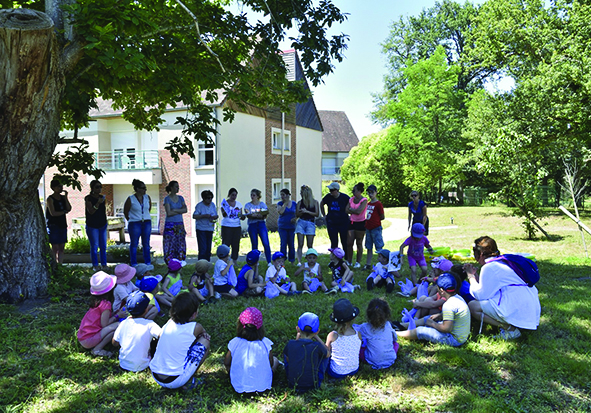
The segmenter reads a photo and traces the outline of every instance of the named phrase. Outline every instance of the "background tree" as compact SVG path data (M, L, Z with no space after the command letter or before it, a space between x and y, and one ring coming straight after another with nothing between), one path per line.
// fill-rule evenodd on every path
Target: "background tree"
M193 157L193 139L207 139L207 133L214 131L216 122L207 103L222 94L237 105L280 106L286 111L289 103L307 99L309 92L301 82L288 82L280 48L287 29L296 26L300 34L289 39L293 48L299 51L307 78L316 86L332 70L331 59L341 60L347 37L342 34L329 37L326 28L347 18L328 0L320 1L317 6L310 0L295 2L287 1L246 0L242 3L267 17L266 21L250 22L244 14L233 14L224 7L225 1L209 0L149 0L141 2L130 0L48 0L44 2L24 1L24 5L47 11L20 9L0 9L0 127L0 301L16 301L45 293L50 276L43 216L37 193L38 182L48 164L70 162L63 158L51 160L62 128L77 129L88 124L90 108L96 107L97 97L111 100L114 107L123 109L123 117L139 129L157 130L164 110L181 102L188 107L188 117L177 119L184 131L167 146L174 158L185 152ZM69 163L85 173L93 172L89 165L90 158L84 155L84 141L74 138L83 145L71 155L81 155ZM21 3L2 0L2 7L15 7ZM231 111L226 109L225 120L232 117Z

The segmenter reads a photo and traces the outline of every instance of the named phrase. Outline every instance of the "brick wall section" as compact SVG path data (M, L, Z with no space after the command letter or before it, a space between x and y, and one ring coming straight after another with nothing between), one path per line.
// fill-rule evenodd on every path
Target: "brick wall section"
M90 187L85 176L80 179L81 187L82 187L80 191L67 187L63 188L68 192L68 198L72 207L72 211L67 216L67 220L69 232L71 235L72 227L72 219L75 218L85 217L85 204L84 199L90 192ZM106 196L107 215L111 217L114 213L113 206L113 185L103 185L102 193ZM45 191L47 197L54 191L51 190L50 183L57 171L57 167L53 167L46 170L45 177Z
M159 233L162 234L163 232L166 216L163 203L164 199L168 194L165 189L169 182L175 180L179 183L180 190L179 195L183 196L187 205L187 213L183 215L184 224L187 234L191 234L191 229L193 224L192 215L195 206L192 201L191 196L191 166L190 157L187 155L180 156L179 162L175 163L168 150L159 150L159 154L162 171L162 183L159 187L159 192L160 196L159 203L160 212L159 225Z
M277 230L277 224L278 214L272 205L277 202L272 199L273 194L272 183L272 179L281 179L281 154L272 154L272 128L281 129L281 121L267 118L265 122L265 159L266 163L265 168L265 189L266 197L265 202L269 207L269 214L267 220L267 226L269 230ZM294 187L296 184L296 138L297 140L295 124L285 122L284 129L291 132L291 154L284 157L284 179L291 179L291 184L292 200L294 191L298 193Z

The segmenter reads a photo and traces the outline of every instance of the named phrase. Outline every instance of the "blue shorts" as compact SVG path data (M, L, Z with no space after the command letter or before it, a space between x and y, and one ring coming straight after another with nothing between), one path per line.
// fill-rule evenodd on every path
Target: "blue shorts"
M451 333L442 333L435 329L435 328L423 326L416 327L417 339L429 341L435 343L439 343L448 345L456 347L460 346L464 343L459 343Z
M53 245L58 245L67 243L67 228L62 228L55 225L49 225L47 228L49 240L49 243Z
M316 226L314 222L305 220L300 218L297 222L295 232L297 234L311 235L315 235Z
M365 248L369 250L375 245L375 250L377 251L381 250L384 246L384 242L382 236L382 226L377 227L371 230L366 230Z

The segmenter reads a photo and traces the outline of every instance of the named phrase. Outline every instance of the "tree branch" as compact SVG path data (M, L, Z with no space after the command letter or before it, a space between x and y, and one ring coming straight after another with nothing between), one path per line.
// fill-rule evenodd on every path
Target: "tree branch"
M214 52L212 50L208 45L203 39L201 35L199 27L198 20L194 13L193 13L179 0L175 0L192 18L194 21L198 37L200 41L204 46L210 53L211 55L215 57L218 62L220 67L225 74L226 71L224 67L217 54Z

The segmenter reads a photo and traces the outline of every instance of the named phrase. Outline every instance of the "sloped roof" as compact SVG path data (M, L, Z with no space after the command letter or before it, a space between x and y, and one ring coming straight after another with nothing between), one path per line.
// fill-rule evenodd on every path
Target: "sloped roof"
M354 147L358 145L359 140L345 112L343 111L332 111L320 110L318 113L324 130L322 136L322 152L348 152Z

